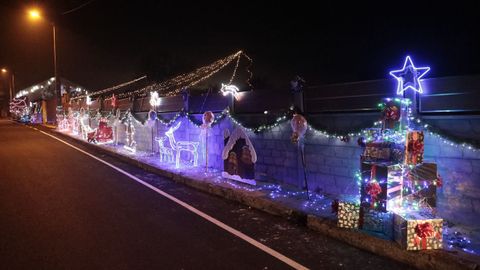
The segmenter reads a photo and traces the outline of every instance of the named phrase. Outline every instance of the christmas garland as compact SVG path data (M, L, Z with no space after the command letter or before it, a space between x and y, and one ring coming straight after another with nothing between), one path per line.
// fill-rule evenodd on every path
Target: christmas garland
M228 117L235 124L240 126L245 129L254 133L262 133L270 130L291 119L294 111L290 110L279 117L273 122L269 124L265 124L255 127L249 127L245 125L233 115L229 112L228 108L222 111L219 116L216 116L212 125L215 125L226 117ZM431 131L433 127L427 124L421 124L424 122L419 118L412 118L412 121L416 129L423 130L433 136L439 138L442 142L451 146L461 147L473 151L477 151L480 143L474 140L462 142L458 142L458 138L435 131ZM356 137L360 139L367 134L368 128L361 129L356 131L347 132L342 134L328 132L328 131L317 128L313 124L308 124L308 129L316 135L320 135L329 138L337 139L345 142L349 142L351 138ZM157 115L156 119L162 124L166 126L171 126L178 118L186 116L191 123L198 127L202 125L201 121L196 119L192 114L186 113L184 109L181 109L172 119L167 119ZM139 120L133 113L131 115L139 125L144 126L146 121ZM379 126L382 121L374 122L374 126ZM97 111L93 111L95 112L89 115L93 116L98 115ZM113 113L109 113L106 117L110 117Z

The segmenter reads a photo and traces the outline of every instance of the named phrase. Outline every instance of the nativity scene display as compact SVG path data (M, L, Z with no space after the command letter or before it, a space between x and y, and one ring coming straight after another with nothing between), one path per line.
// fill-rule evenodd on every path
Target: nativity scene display
M224 170L221 175L226 178L250 184L254 185L256 184L255 177L255 164L257 160L257 156L253 145L244 131L240 128L236 128L230 136L228 130L225 131L224 141L225 145L222 155L224 162Z

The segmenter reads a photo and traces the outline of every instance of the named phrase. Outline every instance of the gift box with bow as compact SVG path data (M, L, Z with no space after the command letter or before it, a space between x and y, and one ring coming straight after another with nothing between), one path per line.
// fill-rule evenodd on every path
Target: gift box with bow
M410 165L415 165L419 164L423 162L424 150L424 136L423 131L408 131L405 146L405 164Z
M391 202L395 201L402 196L403 179L401 166L386 162L385 163L373 162L367 162L365 161L361 163L361 176L362 178L360 190L360 196L361 205L376 211L386 212L390 207Z
M441 249L443 244L442 230L443 223L443 219L434 217L434 216L423 214L419 212L410 212L402 214L394 213L394 238L396 242L400 244L402 248L409 250L418 250Z
M343 228L358 228L360 215L360 207L358 203L339 201L337 207L337 218L338 216L337 226Z

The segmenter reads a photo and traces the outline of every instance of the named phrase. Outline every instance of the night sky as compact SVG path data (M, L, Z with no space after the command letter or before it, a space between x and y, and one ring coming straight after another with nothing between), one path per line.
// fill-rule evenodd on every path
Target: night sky
M227 1L205 4L192 4L187 1L123 1L95 0L74 12L61 14L90 0L66 0L62 1L39 1L35 2L58 27L58 55L59 75L94 91L147 74L151 80L161 80L211 62L241 49L254 59L253 73L259 88L288 89L290 81L297 73L306 79L308 85L387 78L389 69L401 67L405 54L411 54L417 66L428 65L432 68L429 77L451 76L480 73L480 20L478 3L468 6L453 1L446 7L438 3L423 6L415 1L385 1L384 6L366 5L367 1L360 1L362 5L352 6L349 1L335 1L336 5L318 1L281 3L277 1L266 1L262 4L244 1ZM10 3L3 1L0 5L0 65L14 68L18 90L53 76L51 28L47 22L33 23L26 18L25 9L32 5L28 2L14 1Z

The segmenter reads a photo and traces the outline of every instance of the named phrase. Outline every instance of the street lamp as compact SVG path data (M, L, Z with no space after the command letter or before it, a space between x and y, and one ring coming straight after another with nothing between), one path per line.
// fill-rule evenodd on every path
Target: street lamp
M10 101L14 98L15 90L15 79L13 71L9 71L7 68L3 68L2 67L1 72L4 75L8 75L6 74L10 73L9 84L9 95Z
M30 18L35 19L41 19L40 11L36 9L32 9L28 11L28 13L30 17Z
M53 37L53 51L54 73L54 86L57 99L57 108L62 106L61 101L60 90L58 86L57 62L56 41L56 27L54 23L55 22L49 22L52 27ZM32 8L27 11L30 20L35 21L42 20L42 15L40 10L35 8Z

